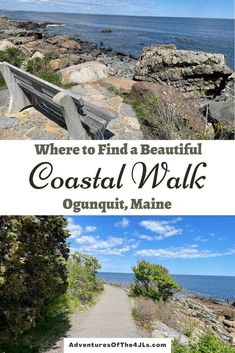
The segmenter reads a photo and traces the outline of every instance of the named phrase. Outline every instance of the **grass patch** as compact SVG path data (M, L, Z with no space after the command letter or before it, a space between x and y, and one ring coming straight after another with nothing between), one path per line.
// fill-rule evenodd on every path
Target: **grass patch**
M49 71L41 71L37 76L42 79L53 84L58 86L62 86L60 76L58 73L51 71L47 70Z

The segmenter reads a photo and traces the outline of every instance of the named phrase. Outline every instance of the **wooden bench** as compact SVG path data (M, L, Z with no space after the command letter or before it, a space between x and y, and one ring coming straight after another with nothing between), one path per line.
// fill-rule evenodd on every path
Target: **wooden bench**
M53 84L47 82L6 62L0 62L0 70L7 85L10 95L10 101L8 113L11 114L21 111L31 105L48 117L67 129L69 133L70 139L77 139L82 140L93 139L97 140L102 139L109 139L114 135L105 128L111 120L116 118L114 114L106 111L101 108L82 99L78 96Z

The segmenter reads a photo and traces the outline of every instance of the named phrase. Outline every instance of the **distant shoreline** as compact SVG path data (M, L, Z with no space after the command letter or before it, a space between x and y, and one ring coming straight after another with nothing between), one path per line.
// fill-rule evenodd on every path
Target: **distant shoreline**
M156 44L162 45L171 43L176 45L177 49L184 50L224 54L227 58L226 62L231 68L234 66L233 43L233 19L188 17L139 16L119 15L106 14L70 13L65 12L9 10L1 9L0 16L6 16L13 20L32 21L32 22L43 21L47 21L65 25L55 33L52 26L43 31L49 35L57 34L66 35L96 44L103 43L104 47L112 47L115 52L122 52L128 55L140 56L144 48ZM105 29L111 29L111 32L105 32ZM198 29L194 32L192 28Z
M182 294L187 297L195 296L204 298L209 301L214 299L220 301L223 303L227 301L231 302L235 302L235 294L234 290L235 286L235 276L221 276L199 275L177 275L173 274L172 276L175 278L176 282L180 284L185 290ZM108 283L120 285L123 285L127 287L131 284L135 274L129 273L99 272L98 275L101 279ZM224 283L225 289L222 288Z
M174 273L170 275L175 276L193 276L198 277L196 276L211 277L228 277L235 278L235 275L214 275L206 274L208 275L194 274L181 274L183 273L179 274ZM98 273L116 274L132 275L134 273L132 272L106 272L101 271L101 272Z
M233 17L229 18L225 18L205 17L197 17L177 16L143 16L135 15L117 14L93 13L79 12L75 12L53 11L44 11L26 10L22 10L0 9L0 11L17 12L23 12L42 13L61 14L61 13L66 14L83 15L102 16L114 16L119 17L117 16L144 18L164 18L169 19L167 18L174 19L172 18L187 19L199 19L218 20L230 20L234 21Z

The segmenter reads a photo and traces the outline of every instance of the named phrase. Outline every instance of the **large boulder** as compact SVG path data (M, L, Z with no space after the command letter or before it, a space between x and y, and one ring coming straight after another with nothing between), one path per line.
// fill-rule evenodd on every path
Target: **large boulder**
M16 48L16 46L11 42L7 40L1 40L0 43L0 51L6 51L8 49L12 48Z
M121 94L130 92L132 87L135 82L134 80L128 79L124 77L118 77L112 76L114 77L108 77L100 80L99 83L102 86L115 91Z
M96 61L89 61L91 62L86 62L78 65L74 65L69 67L62 70L60 70L61 76L61 80L62 84L80 84L84 83L97 81L105 77L107 77L108 73L108 71L107 67L103 63Z
M235 137L235 110L234 101L224 101L219 102L213 101L208 104L208 105L204 107L204 114L207 118L209 122L211 122L214 128L216 133L215 136L216 139L226 139L233 140Z
M226 64L224 55L183 50L179 50L173 45L156 45L146 48L144 48L143 53L136 65L134 79L141 81L147 81L170 85L184 92L189 92L197 97L209 95L214 96L218 95L224 87L227 80L232 72Z
M206 132L206 123L205 119L199 111L193 100L187 99L184 97L182 93L172 87L146 82L136 82L132 88L129 97L129 101L136 111L147 139L198 139L203 138Z

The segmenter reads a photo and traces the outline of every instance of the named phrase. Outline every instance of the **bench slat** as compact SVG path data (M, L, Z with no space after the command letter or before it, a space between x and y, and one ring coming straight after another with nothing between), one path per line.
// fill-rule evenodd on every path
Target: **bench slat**
M51 107L54 110L62 113L62 109L60 106L53 102L51 98L43 93L38 91L31 86L23 82L18 82L19 86L28 94L29 94L31 98L34 98L34 96Z
M108 122L101 117L99 116L98 115L86 110L85 108L84 110L86 114L86 116L88 116L96 121L102 126L102 125L105 126L106 126Z
M113 113L109 112L108 112L102 108L98 107L91 103L86 101L84 101L84 110L88 112L90 112L100 117L108 122L116 118L116 117Z
M57 114L57 118L61 120L65 123L62 112L62 108L55 103L51 101L49 97L45 95L41 92L39 92L30 86L25 83L21 82L19 82L19 84L25 92L31 96L33 98L34 96L43 102L46 106L42 106L45 110L48 106L52 112L56 112ZM94 116L81 116L81 120L84 125L90 129L91 133L95 134L100 130L102 130L104 126L101 122L96 120Z
M109 121L117 117L113 114L105 110L104 109L84 100L78 96L57 86L45 81L37 77L10 64L6 63L16 81L28 98L31 104L41 109L49 118L53 116L57 120L61 122L66 126L63 107L55 103L53 99L58 93L63 92L72 98L74 103L75 104L83 126L90 131L91 134L96 138L103 138L104 131Z
M44 89L44 93L51 97L62 91L59 88L59 86L57 89L53 87L47 86L45 82L45 84L37 80L37 78L28 77L27 74L25 75L20 72L19 72L14 69L12 69L15 79L16 78L18 82L24 82L33 87L33 83L34 84L40 87L43 91Z

